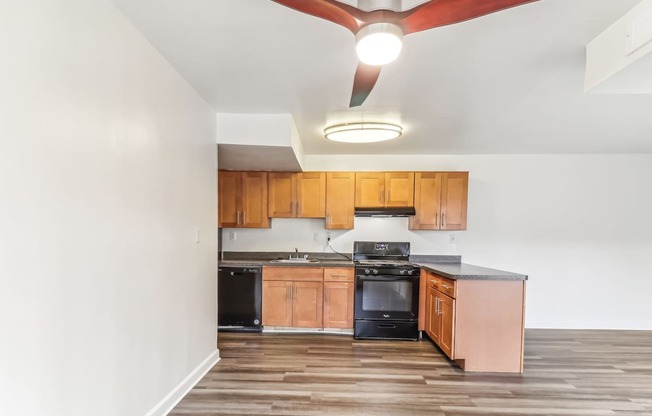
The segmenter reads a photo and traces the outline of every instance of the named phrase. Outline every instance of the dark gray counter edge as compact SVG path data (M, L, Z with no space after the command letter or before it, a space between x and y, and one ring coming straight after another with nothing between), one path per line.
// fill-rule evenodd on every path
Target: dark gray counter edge
M508 280L523 281L528 280L528 276L521 274L499 270L482 267L463 263L456 264L448 263L416 263L422 268L442 276L456 280Z

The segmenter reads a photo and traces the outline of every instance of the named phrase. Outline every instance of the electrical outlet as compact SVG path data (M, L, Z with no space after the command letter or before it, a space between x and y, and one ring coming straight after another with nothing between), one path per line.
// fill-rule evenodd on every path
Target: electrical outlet
M313 241L318 242L320 238L320 233L318 232L314 232L313 235Z
M449 235L449 244L456 244L456 234L452 233L450 234Z
M237 238L237 233L234 231L230 231L229 234L229 240L236 240Z

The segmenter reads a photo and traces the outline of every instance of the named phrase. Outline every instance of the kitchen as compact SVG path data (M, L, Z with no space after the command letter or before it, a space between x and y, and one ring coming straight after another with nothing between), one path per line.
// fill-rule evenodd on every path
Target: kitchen
M454 25L406 35L401 58L385 67L361 109L348 109L356 69L355 36L345 28L264 0L178 2L174 0L8 0L0 6L0 42L7 58L2 67L3 93L0 97L0 321L4 336L0 348L0 413L27 415L165 415L179 403L173 414L429 414L650 414L650 272L652 195L647 178L652 177L650 94L618 93L617 77L608 77L595 93L587 85L587 46L604 31L626 29L617 22L635 12L640 0L544 0ZM524 373L465 372L425 336L421 342L354 339L351 335L217 333L217 170L312 172L469 172L467 230L410 230L409 218L354 218L352 230L325 229L326 218L273 218L269 229L224 228L222 252L268 252L329 254L328 238L336 251L352 254L355 241L410 242L410 254L461 256L464 263L527 274ZM334 143L325 139L324 129L341 122L342 113L365 118L381 116L404 127L400 139L368 145ZM643 45L629 56L645 64L649 45ZM637 66L624 61L623 74Z

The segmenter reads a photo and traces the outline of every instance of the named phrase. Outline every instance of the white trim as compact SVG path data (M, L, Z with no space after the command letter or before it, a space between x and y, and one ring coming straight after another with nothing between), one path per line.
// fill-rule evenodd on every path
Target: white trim
M175 387L156 405L148 412L147 412L145 416L166 416L206 374L216 363L220 361L219 350L216 349L197 367Z

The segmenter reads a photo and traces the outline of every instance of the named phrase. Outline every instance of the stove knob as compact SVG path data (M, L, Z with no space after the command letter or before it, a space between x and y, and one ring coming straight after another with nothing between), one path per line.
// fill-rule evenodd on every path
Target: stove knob
M413 274L413 270L408 270L408 275L412 275Z
M378 274L378 270L377 269L373 269L373 274Z
M370 270L369 269L365 269L364 272L366 274L370 274Z
M404 275L406 271L404 270L400 270L399 274L400 273L402 275Z

